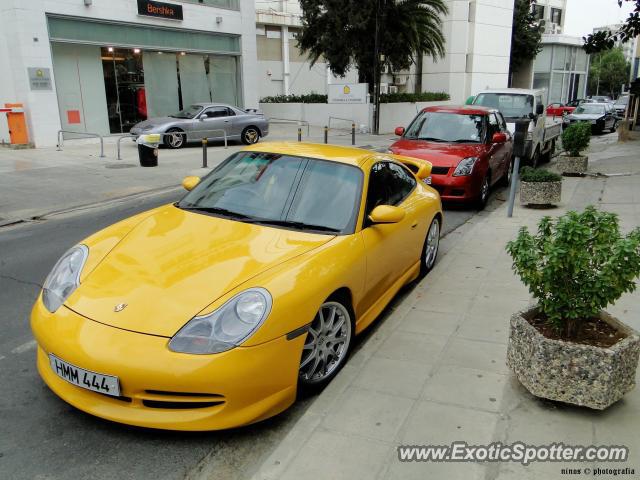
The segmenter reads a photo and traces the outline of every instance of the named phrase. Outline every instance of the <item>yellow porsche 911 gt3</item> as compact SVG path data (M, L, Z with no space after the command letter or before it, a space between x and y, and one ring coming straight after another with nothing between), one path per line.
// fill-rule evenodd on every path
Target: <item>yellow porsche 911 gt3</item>
M297 389L325 385L346 362L354 336L368 326L404 284L431 270L436 260L443 217L438 193L427 185L432 165L421 160L351 148L297 143L264 143L236 152L204 178L187 177L182 184L189 191L181 201L133 216L96 233L65 253L51 271L33 308L31 323L37 343L37 367L42 378L59 397L85 412L114 421L146 427L182 430L214 430L250 424L280 413L294 402Z

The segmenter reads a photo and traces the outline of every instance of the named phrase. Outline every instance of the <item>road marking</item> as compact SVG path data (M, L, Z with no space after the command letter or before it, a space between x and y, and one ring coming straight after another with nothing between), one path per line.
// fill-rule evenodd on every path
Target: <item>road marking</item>
M35 348L36 344L36 340L32 340L30 341L25 343L17 347L12 350L11 351L12 354L19 354L24 353Z

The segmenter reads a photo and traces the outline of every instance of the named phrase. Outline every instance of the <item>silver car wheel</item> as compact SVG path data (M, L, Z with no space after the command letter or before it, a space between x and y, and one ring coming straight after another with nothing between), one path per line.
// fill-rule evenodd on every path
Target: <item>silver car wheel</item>
M309 328L303 350L299 372L299 377L302 382L308 384L314 384L322 382L330 378L345 361L350 345L352 333L352 325L350 313L344 305L335 301L327 301L320 308Z
M184 143L184 133L176 130L171 130L166 133L170 134L165 136L167 145L172 148L177 149L182 147Z
M245 144L252 144L256 143L259 139L259 135L258 131L254 128L250 127L246 129L245 130L243 134L243 139Z
M439 222L436 218L432 223L428 232L425 247L425 256L424 254L425 262L425 266L427 270L430 270L433 266L436 260L437 255L439 246L440 232L440 227Z

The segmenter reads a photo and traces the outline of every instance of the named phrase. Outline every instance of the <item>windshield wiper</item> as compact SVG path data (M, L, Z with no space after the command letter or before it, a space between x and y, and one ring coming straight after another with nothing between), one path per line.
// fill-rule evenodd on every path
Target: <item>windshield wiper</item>
M452 143L479 143L479 141L478 140L466 139L458 139L450 141Z
M213 213L231 217L236 219L253 221L256 220L255 218L241 213L232 211L227 209L216 207L209 207L187 206L182 206L178 204L176 206L184 210L193 211L199 211L207 213Z
M316 225L303 222L296 221L280 220L258 219L255 223L278 226L291 227L301 229L314 230L328 232L332 232L337 233L342 230L322 225Z
M443 139L432 137L419 137L419 140L429 141L440 142L446 142L448 141Z

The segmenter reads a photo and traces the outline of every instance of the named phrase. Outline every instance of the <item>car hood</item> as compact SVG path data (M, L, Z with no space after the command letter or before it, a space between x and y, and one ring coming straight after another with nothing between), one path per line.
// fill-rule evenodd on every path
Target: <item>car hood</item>
M482 144L452 144L419 140L401 139L391 145L390 150L395 154L423 159L431 162L433 166L446 167L456 167L462 158L482 156L486 149L486 145Z
M579 114L573 113L569 115L568 116L569 119L580 120L596 120L601 118L605 115L604 113L596 114Z
M90 319L119 328L142 333L171 337L189 320L222 296L257 275L275 266L327 243L334 236L316 234L250 224L182 210L170 205L158 210L135 226L83 279L81 284L65 303L68 308ZM115 307L121 303L127 306L117 313Z
M138 123L133 126L133 128L140 129L147 127L152 127L152 128L164 126L164 125L185 120L186 119L180 119L166 116L164 117L157 117L146 120Z

